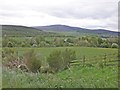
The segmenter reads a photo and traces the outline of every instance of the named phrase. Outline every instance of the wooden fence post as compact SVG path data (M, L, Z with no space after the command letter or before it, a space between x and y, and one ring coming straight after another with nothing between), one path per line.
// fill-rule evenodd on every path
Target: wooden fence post
M85 62L86 58L87 57L83 56L83 66L85 66Z

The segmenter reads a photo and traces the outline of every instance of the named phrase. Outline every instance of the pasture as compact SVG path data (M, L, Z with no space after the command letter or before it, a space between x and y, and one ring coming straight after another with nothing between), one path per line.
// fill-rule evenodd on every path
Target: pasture
M35 52L40 56L42 56L43 60L43 64L45 65L46 61L47 63L46 59L50 54L52 52L55 50L63 50L67 48L75 51L76 53L76 60L73 60L71 64L70 63L70 68L53 74L54 73L43 73L39 72L37 73L27 72L23 72L23 71L18 69L12 70L5 67L3 67L3 76L2 81L3 79L2 86L4 88L46 88L117 88L118 86L118 49L106 48L101 48L83 47L45 47L43 48L34 48ZM11 48L13 49L17 51L18 51L18 55L21 56L27 51L32 48Z

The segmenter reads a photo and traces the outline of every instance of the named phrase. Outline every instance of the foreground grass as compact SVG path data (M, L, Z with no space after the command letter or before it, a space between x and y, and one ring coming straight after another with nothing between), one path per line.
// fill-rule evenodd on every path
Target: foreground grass
M5 88L38 88L117 88L118 82L117 84L118 79L117 74L118 74L117 67L105 67L102 69L103 68L89 67L74 66L73 68L72 66L70 70L68 70L62 71L58 73L54 74L50 74L32 73L26 73L19 70L17 71L10 71L6 69L3 70L3 83L2 87Z
M2 69L1 60L0 63L0 89L2 89Z

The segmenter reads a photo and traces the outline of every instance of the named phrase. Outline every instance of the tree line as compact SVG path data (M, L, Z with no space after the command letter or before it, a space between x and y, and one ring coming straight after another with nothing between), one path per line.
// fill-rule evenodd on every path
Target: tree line
M118 38L104 38L92 36L76 37L51 37L47 38L43 36L29 37L22 38L20 37L8 37L6 36L2 38L2 46L5 47L58 47L73 46L78 46L91 47L95 47L110 48L118 48Z

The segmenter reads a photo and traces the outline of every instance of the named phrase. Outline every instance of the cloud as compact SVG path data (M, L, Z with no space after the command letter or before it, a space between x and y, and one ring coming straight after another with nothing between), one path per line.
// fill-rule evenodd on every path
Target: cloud
M100 28L109 29L115 31L117 30L117 19L118 9L117 11L118 5L118 0L105 0L107 1L102 0L98 1L99 0L90 0L92 1L84 0L3 0L1 1L0 2L0 24L13 24L29 26L35 26L39 25L40 26L44 25L57 24L63 24L68 25L81 27L88 28Z
M114 3L114 4L110 2L104 2L94 3L96 2L92 3L88 2L83 3L79 2L80 3L73 3L72 5L72 3L68 5L63 5L56 8L52 7L48 8L42 8L41 7L39 11L39 8L38 6L37 8L39 12L41 10L46 13L50 13L49 14L57 17L66 18L79 18L77 19L82 18L89 18L87 17L96 19L101 18L105 18L109 17L113 15L117 15L117 4ZM48 10L49 8L49 12Z

